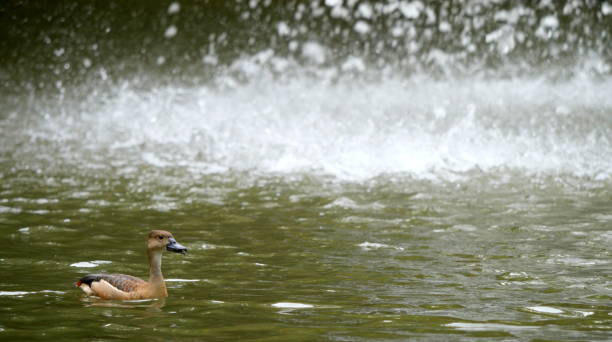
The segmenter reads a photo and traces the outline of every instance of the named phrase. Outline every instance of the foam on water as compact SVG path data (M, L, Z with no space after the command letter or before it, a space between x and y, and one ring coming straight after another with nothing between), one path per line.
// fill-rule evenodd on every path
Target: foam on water
M366 251L381 249L381 248L386 249L393 249L402 251L405 249L401 247L386 245L388 244L377 243L367 242L367 241L356 245L359 247L363 250Z
M277 308L292 309L310 308L312 308L315 306L311 304L296 303L288 302L278 302L280 303L275 303L270 306Z
M65 6L50 9L48 17L68 20L46 20L7 8L20 28L9 30L4 47L17 57L0 70L0 89L9 88L0 102L0 161L5 171L33 170L44 176L76 170L155 183L158 175L169 169L184 171L181 177L236 173L255 175L289 175L297 173L355 181L396 174L426 180L461 181L469 171L505 176L586 177L595 182L612 179L612 89L609 41L610 3L573 1L557 6L548 1L523 2L501 1L468 1L434 2L394 0L379 3L331 0L307 5L288 2L227 1L208 5L172 2L158 5L163 18L157 30L131 24L141 11L128 3L118 5L116 12L92 11L86 6L70 6L71 16L65 18ZM168 201L150 208L162 211L174 210L174 202ZM78 27L92 27L105 33L104 40ZM98 15L108 17L109 22L96 20ZM39 27L45 27L43 45Z
M475 170L493 172L516 170L529 175L568 175L604 180L610 180L612 167L612 82L577 79L554 83L535 79L438 81L430 79L401 79L390 77L384 80L357 82L351 79L329 82L306 77L279 80L262 76L259 80L229 87L200 86L196 87L159 86L141 90L127 82L109 92L95 94L79 101L64 100L59 105L34 100L30 108L40 113L39 121L15 114L0 122L3 132L1 149L23 166L33 168L44 164L46 168L70 165L80 169L112 169L120 173L133 174L141 166L157 169L180 168L195 175L234 171L267 174L307 173L332 176L346 180L360 180L387 174L403 174L426 179L451 179L459 173Z
M12 296L21 297L25 295L41 293L58 294L62 294L66 293L64 291L48 290L43 290L39 291L0 291L0 296Z
M87 261L74 263L70 264L71 267L88 268L98 267L100 265L104 264L108 264L112 263L111 261L101 260L95 260L89 262Z
M556 308L544 306L534 306L532 307L527 307L526 309L530 311L538 313L553 314L560 314L564 311Z
M506 331L511 331L533 329L537 329L540 327L536 326L512 325L507 324L493 323L468 323L459 322L455 323L451 323L444 325L446 326L462 330L471 331L493 331L497 330Z
M21 296L32 293L33 292L23 291L0 291L0 296Z

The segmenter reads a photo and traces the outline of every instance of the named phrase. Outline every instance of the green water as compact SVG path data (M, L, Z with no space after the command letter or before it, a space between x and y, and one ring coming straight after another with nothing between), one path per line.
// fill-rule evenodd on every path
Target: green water
M3 171L0 222L6 238L1 254L0 336L1 340L33 340L228 341L316 341L467 340L609 340L612 329L609 213L610 194L604 186L579 187L520 179L499 184L488 176L473 176L471 182L437 183L407 179L391 181L384 177L358 184L295 175L292 180L269 177L252 182L204 177L187 192L170 187L147 188L141 192L125 191L130 179L68 177L51 179L24 172ZM170 294L166 301L110 302L85 297L72 283L81 276L96 272L127 273L146 278L144 234L151 228L169 229L190 251L184 256L166 252L163 267ZM78 266L85 261L95 268Z
M0 233L5 237L0 249L0 341L612 341L612 57L611 1L515 1L329 0L67 1L0 1ZM170 295L166 300L123 302L86 298L74 282L88 273L124 273L147 278L144 238L151 229L168 229L190 252L186 255L167 253L162 264Z

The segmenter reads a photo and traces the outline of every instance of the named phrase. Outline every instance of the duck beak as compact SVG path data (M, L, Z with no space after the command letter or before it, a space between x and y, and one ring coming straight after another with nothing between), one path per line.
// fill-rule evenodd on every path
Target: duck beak
M166 247L167 250L173 252L184 254L186 254L187 250L188 249L179 243L173 238L169 238L168 241L169 241Z

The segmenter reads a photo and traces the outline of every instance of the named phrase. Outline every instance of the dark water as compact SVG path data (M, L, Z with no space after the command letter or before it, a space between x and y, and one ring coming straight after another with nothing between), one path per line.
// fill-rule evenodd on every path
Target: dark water
M444 341L606 341L612 339L612 275L610 268L612 209L612 89L610 74L612 4L608 2L340 1L316 2L230 1L124 3L111 1L87 3L19 1L0 4L0 25L7 39L0 39L0 230L6 238L0 253L0 340L259 341L380 341L403 340ZM84 297L73 281L88 273L111 272L147 277L144 236L150 229L167 229L190 250L187 255L166 254L162 265L171 296L163 301L108 302Z

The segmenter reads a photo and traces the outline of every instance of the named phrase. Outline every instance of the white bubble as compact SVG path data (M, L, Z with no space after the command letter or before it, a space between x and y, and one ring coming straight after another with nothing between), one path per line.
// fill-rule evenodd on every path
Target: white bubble
M71 267L87 268L91 268L96 267L102 264L108 264L112 263L110 261L100 260L93 260L95 261L87 262L87 261L70 264Z
M296 51L299 47L299 43L296 41L291 41L290 43L289 41L288 47L290 51Z
M272 303L272 307L279 308L288 308L292 309L305 308L313 308L314 306L310 304L297 303L285 302L281 302L273 304Z
M369 32L370 30L370 25L364 21L358 21L355 25L354 27L355 31L361 34L365 34Z
M316 42L311 41L304 44L302 48L302 53L304 57L317 64L321 64L325 62L326 58L326 50L323 46Z
M169 6L167 12L167 13L171 15L174 14L178 13L180 10L180 4L177 2L172 2Z
M325 4L330 7L334 7L338 6L342 4L342 0L325 0Z
M363 17L367 18L371 18L373 14L373 10L371 5L367 3L363 3L359 5L358 10L359 14Z
M450 24L448 22L444 21L439 24L439 31L442 32L450 32L452 28Z
M209 54L203 57L202 60L204 64L213 65L217 65L218 63L218 56Z
M277 31L280 36L290 35L291 31L289 27L286 23L281 21L277 25Z
M406 18L411 19L417 18L420 14L424 7L422 3L420 1L417 1L409 3L402 2L399 6L400 11Z
M554 314L560 314L564 311L553 307L541 306L533 306L531 307L527 307L528 310L531 311L539 313Z
M393 37L399 37L403 35L404 33L404 29L400 26L396 26L391 29L391 33Z
M107 80L108 78L108 74L105 68L100 68L99 73L100 76L102 80Z
M22 296L28 294L33 292L21 291L0 291L0 296Z
M361 72L365 71L366 67L364 62L362 58L358 57L351 56L347 58L347 59L342 65L341 67L343 71L356 71Z
M174 25L170 25L165 31L164 36L169 39L175 37L178 32L178 30L176 26Z
M541 20L541 26L543 26L549 28L557 28L559 24L558 18L552 15L550 15L545 17Z

